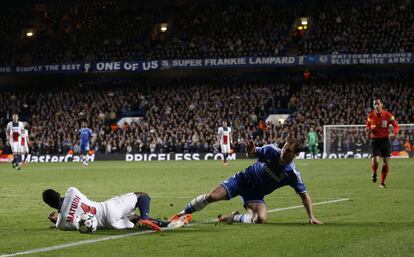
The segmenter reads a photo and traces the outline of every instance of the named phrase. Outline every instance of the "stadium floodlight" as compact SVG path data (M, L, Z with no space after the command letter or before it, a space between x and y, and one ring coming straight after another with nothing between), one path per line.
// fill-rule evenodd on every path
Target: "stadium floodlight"
M168 24L166 23L162 23L160 26L160 31L164 33L165 32L168 30Z
M29 31L27 32L26 33L26 37L31 37L35 34L34 33L33 31Z
M301 25L305 26L305 28L307 24L308 26L308 18L306 17L302 17L301 20Z

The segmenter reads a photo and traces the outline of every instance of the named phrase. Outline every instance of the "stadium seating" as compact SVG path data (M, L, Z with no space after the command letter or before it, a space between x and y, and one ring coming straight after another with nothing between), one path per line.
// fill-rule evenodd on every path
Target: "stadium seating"
M382 0L378 1L346 0L338 1L321 1L321 6L316 9L320 12L315 14L312 29L301 43L301 54L312 54L321 53L325 54L362 53L388 53L411 52L414 50L414 46L413 42L414 36L414 17L412 7L408 1L390 1Z
M386 107L394 113L400 123L414 122L412 102L413 89L409 85L410 78L401 74L387 75L369 74L356 79L327 78L323 75L317 75L309 81L304 82L300 77L289 76L280 78L252 79L241 78L185 79L133 80L95 79L81 80L75 85L69 84L62 87L46 87L32 88L20 93L13 89L5 90L0 97L0 101L5 104L0 106L1 126L3 130L10 114L15 111L19 112L21 117L29 123L33 151L37 153L65 153L70 150L78 151L77 131L82 120L86 120L96 135L93 145L97 151L104 153L149 152L213 152L218 150L216 134L222 119L228 119L234 131L233 135L236 151L243 151L244 139L254 138L257 144L275 143L280 144L291 130L298 137L304 139L310 126L315 125L321 141L322 137L322 126L328 124L364 124L367 112L371 109L371 95L381 95L385 91L390 93L383 97ZM276 108L290 108L292 114L289 120L282 126L262 123ZM114 125L126 113L143 113L140 122L135 122L124 128Z
M49 85L25 89L4 89L0 97L0 134L5 146L4 126L14 111L20 113L21 118L29 123L33 150L37 153L65 153L71 150L78 152L76 132L84 119L97 135L93 144L97 151L104 153L149 152L217 152L216 129L224 117L232 123L236 151L243 151L243 139L254 137L258 144L283 142L287 129L294 129L296 136L304 139L309 126L314 125L321 140L323 124L363 124L373 95L380 96L401 123L413 122L413 89L409 87L410 76L402 74L381 74L375 71L352 79L337 78L333 75L319 74L304 82L303 77L289 76L263 79L239 77L207 79L80 79L61 85ZM315 1L249 0L176 1L154 0L149 3L129 0L33 1L9 1L0 3L0 66L12 64L21 65L55 63L155 59L268 56L296 54L413 52L414 40L413 10L410 1L362 0ZM302 16L310 16L309 28L298 45L292 45L290 34L295 20ZM281 110L293 114L283 127L263 123L267 116ZM141 116L141 121L122 128L115 123L124 116ZM168 30L163 34L159 29L160 23L168 23ZM35 32L31 38L25 34L29 31Z

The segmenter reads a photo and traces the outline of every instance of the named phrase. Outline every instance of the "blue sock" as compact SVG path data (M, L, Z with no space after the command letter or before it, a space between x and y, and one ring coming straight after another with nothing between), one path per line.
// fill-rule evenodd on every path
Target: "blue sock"
M227 162L228 154L229 153L225 153L224 156L224 162Z
M135 207L139 209L140 213L141 219L147 219L149 218L150 206L150 198L147 194L143 194L138 197Z

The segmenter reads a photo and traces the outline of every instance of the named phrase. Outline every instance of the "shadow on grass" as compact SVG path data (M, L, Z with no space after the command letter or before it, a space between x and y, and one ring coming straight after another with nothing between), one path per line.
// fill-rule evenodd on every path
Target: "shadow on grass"
M111 229L100 230L95 233L91 234L100 236L98 235L114 236L128 234L135 234L139 235L150 234L156 235L171 234L175 234L193 232L203 231L214 230L214 226L213 228L205 227L198 227L196 228L192 226L187 226L189 227L175 229L171 229L160 231L142 230L138 229L118 230L109 230Z

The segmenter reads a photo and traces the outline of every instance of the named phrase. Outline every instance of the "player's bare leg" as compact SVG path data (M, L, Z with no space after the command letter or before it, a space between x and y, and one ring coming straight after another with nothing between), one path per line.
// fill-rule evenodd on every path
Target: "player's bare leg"
M375 183L377 180L377 172L379 164L379 156L374 156L372 159L371 167L372 171L372 175L371 178L373 183Z
M246 207L248 211L252 216L253 220L253 223L262 224L264 224L267 220L267 207L265 203L261 202L251 202L253 203L248 203Z
M13 154L13 158L11 164L12 162L12 167L15 168L16 168L17 161L16 163L17 156L14 152Z
M27 158L29 154L26 152L24 152L21 156L22 160L21 158L22 164L22 165L26 166L27 164Z
M22 156L20 152L17 152L15 162L15 166L16 170L20 170L21 169L22 161L21 163L22 157L20 156Z
M86 153L82 153L82 157L81 162L82 160L83 165L87 166L88 164L88 154Z
M381 181L380 186L381 188L385 188L386 187L385 185L385 181L387 176L389 172L389 166L390 158L388 157L384 158L383 159L383 164L381 174Z
M224 165L227 166L228 162L227 163L228 153L224 153L223 156Z

